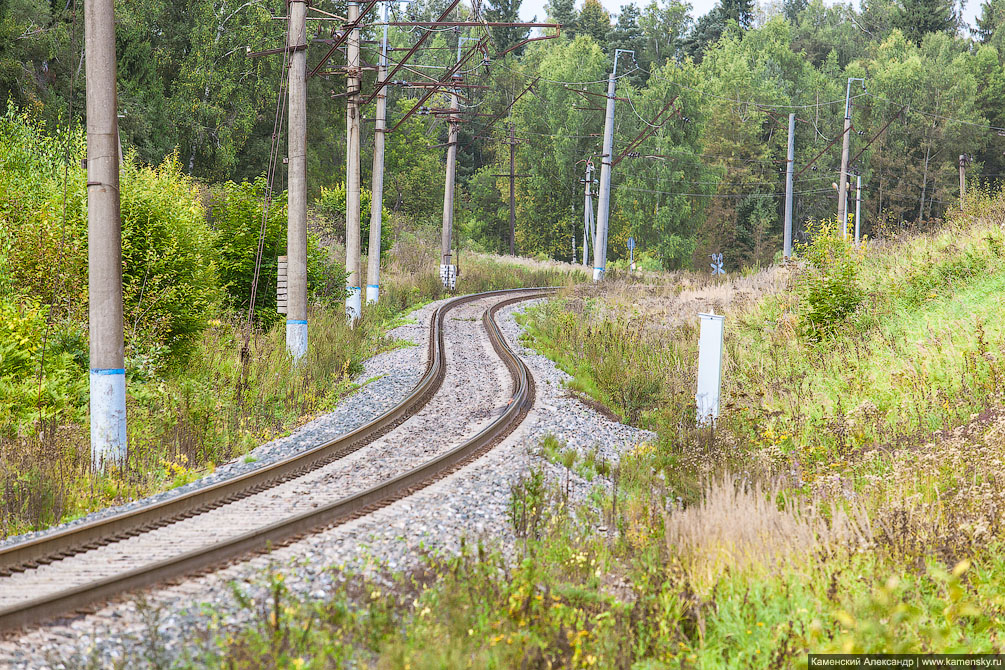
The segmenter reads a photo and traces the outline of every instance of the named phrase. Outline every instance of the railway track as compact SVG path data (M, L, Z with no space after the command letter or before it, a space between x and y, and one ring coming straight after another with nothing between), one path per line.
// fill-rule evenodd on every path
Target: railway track
M360 428L309 450L237 477L154 504L74 527L0 550L0 634L93 606L127 592L217 568L244 557L295 541L304 535L365 515L436 481L487 451L515 429L533 402L534 382L524 363L510 350L494 319L495 313L506 305L548 294L548 288L491 292L456 298L440 306L431 320L427 369L417 385L401 403ZM448 347L445 339L446 319L451 312L481 308L480 303L489 303L480 318L488 341L512 381L512 391L497 415L473 422L474 435L438 437L404 468L349 494L339 495L359 450L379 442L402 441L401 435L440 391L471 395L475 402L493 402L484 389L442 389L447 372ZM434 417L424 419L435 428L442 423ZM443 419L442 428L461 430Z

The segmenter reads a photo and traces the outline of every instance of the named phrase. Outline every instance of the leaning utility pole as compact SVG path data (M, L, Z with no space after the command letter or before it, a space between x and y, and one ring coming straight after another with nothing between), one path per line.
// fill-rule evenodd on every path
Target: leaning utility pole
M386 112L386 86L378 89L375 125L373 165L372 172L371 205L368 253L366 304L377 304L379 297L379 280L381 256L382 199L383 195ZM388 2L384 2L383 12L383 34L377 72L377 82L383 82L386 78L388 59Z
M289 5L289 74L288 183L287 280L288 284L286 341L288 353L297 361L307 352L308 340L307 305L307 244L306 211L307 188L306 179L306 52L307 48L306 25L307 0L290 0Z
M91 423L90 429L92 469L97 472L110 465L124 465L127 453L125 389L120 205L114 8L112 0L86 0L85 8L87 171L90 374L89 380Z
M788 123L788 138L786 167L785 200L783 235L783 259L788 260L792 254L792 230L793 196L794 152L795 118L795 114L790 112Z
M630 53L634 55L634 51L615 49L613 68L608 80L608 85L603 148L601 159L600 189L598 202L597 231L594 243L594 261L593 276L595 282L603 278L606 269L607 243L611 182L611 173L613 157L613 141L615 102L616 74L619 57L621 53Z
M584 219L584 232L583 255L582 263L585 267L588 263L588 258L590 243L590 238L594 231L594 221L592 201L592 186L593 180L592 176L594 167L592 161L588 160L586 166L586 171L584 180L585 188Z
M346 224L346 259L347 281L346 314L351 326L361 315L360 206L361 169L360 164L360 47L358 22L359 16L359 5L355 0L349 0L347 7L347 16L350 32L347 44L347 107Z
M849 77L847 81L846 94L846 103L842 146L841 169L838 192L838 219L840 223L843 237L847 237L847 205L848 177L851 125L850 88L852 81L862 81L864 89L864 78Z

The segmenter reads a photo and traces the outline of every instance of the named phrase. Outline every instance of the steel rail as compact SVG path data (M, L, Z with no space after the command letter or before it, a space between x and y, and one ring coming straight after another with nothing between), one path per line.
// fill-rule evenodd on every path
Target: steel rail
M473 437L442 455L392 479L324 506L187 553L103 579L0 609L0 633L7 634L18 629L97 604L136 589L150 587L170 580L220 567L250 554L263 552L295 541L306 534L337 525L385 506L441 479L484 453L500 442L516 428L533 404L535 390L532 376L524 363L507 344L495 320L498 310L508 305L546 295L554 289L515 289L477 294L456 299L440 307L435 318L437 362L443 368L444 346L442 323L449 308L483 297L520 291L527 293L497 303L484 312L483 322L493 347L509 371L513 384L512 396L502 414Z
M487 296L504 294L527 289L514 289L458 297L440 306L430 324L429 353L426 370L421 379L405 399L382 415L355 430L308 450L227 480L152 504L72 527L0 549L0 577L50 563L95 548L132 537L211 510L277 485L350 454L398 426L420 409L439 388L445 373L442 326L446 313L455 307Z

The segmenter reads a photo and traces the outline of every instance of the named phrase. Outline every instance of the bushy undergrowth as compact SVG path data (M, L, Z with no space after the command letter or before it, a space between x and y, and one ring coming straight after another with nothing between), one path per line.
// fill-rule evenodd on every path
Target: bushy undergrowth
M344 242L345 235L346 189L343 181L330 188L322 187L320 195L315 205L320 217L321 233L326 237ZM369 254L369 236L372 194L365 186L360 191L360 246L363 254ZM382 215L380 254L385 254L392 246L394 238L391 213L385 206Z
M130 155L122 166L121 187L129 455L125 468L101 474L91 473L87 429L87 228L81 128L54 134L30 115L9 109L0 120L0 409L0 532L5 535L39 527L104 506L188 482L222 463L332 407L348 392L363 360L388 346L382 332L410 308L445 295L437 277L435 236L427 230L387 254L380 306L368 308L356 329L348 329L344 317L345 273L342 263L313 236L308 247L311 348L303 364L294 368L286 354L281 316L275 312L276 257L285 247L286 195L277 193L267 218L255 314L250 335L246 317L262 222L263 180L204 187L183 174L174 156L157 167L142 166ZM568 275L482 261L464 265L462 291L568 282ZM250 337L247 363L239 355L246 336Z

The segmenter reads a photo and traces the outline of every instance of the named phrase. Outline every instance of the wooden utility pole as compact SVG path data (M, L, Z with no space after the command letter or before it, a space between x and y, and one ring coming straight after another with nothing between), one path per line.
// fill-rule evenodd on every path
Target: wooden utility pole
M965 205L965 199L966 183L965 179L966 161L966 155L960 155L958 160L959 174L960 209L963 210Z
M369 235L366 299L367 304L376 304L379 299L379 281L381 257L382 210L384 175L385 132L386 126L386 88L382 86L378 91L375 123L374 148L372 175L370 226ZM383 11L383 34L376 81L381 82L385 80L387 71L388 31L388 2L384 2Z
M287 350L296 361L307 353L308 341L307 304L307 243L306 210L307 189L306 178L306 52L307 48L306 25L307 0L292 0L289 4L289 45L290 53L289 76L288 172L287 307Z
M516 255L515 240L515 181L517 178L530 176L525 174L517 174L515 171L515 153L516 147L520 142L515 136L515 129L511 122L509 130L509 136L506 143L509 144L510 149L509 172L504 174L497 174L492 176L499 177L505 177L509 179L509 207L510 211L509 230L510 255Z
M361 316L361 291L360 198L361 169L360 164L360 51L359 30L356 24L359 18L359 3L349 0L347 8L347 16L350 32L347 44L347 112L346 221L346 259L347 281L346 314L351 326Z
M792 257L792 231L793 197L794 153L795 119L795 114L790 112L788 123L788 135L786 169L785 196L785 201L783 231L783 257L786 261Z
M121 237L115 33L113 0L85 0L86 96L89 317L90 347L89 351L90 431L92 469L97 472L111 465L124 465L127 453L125 390Z

